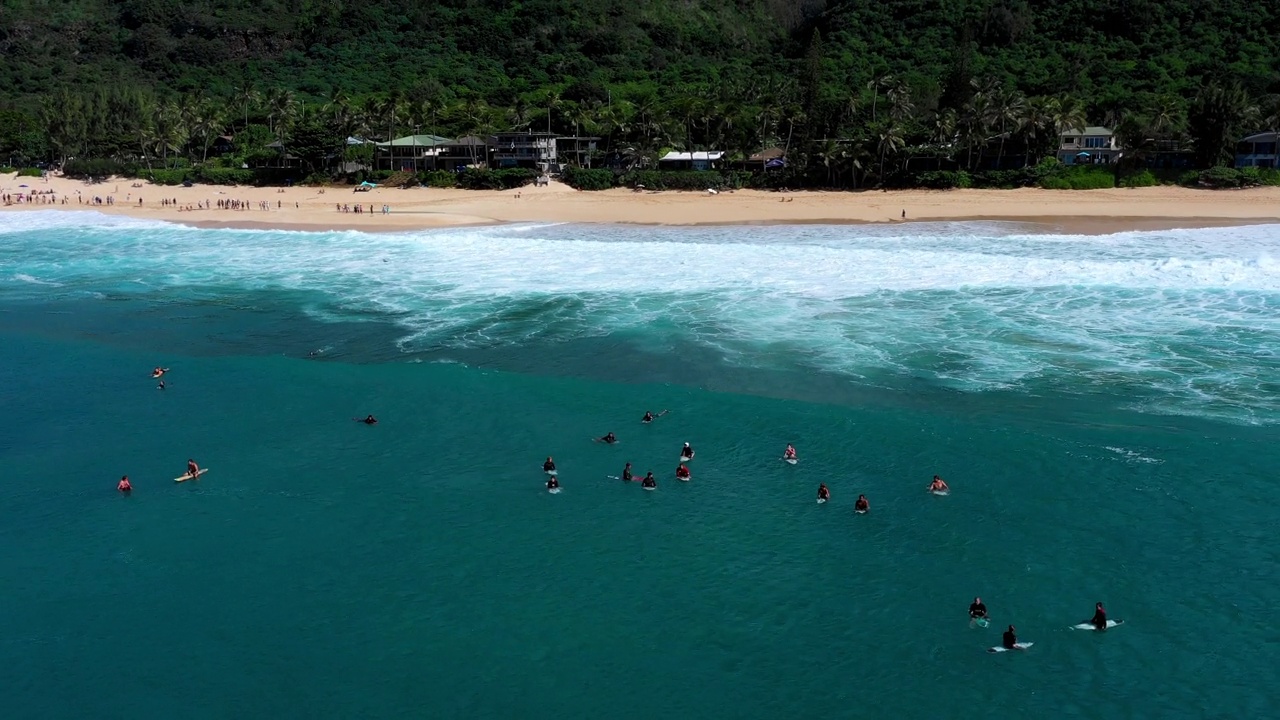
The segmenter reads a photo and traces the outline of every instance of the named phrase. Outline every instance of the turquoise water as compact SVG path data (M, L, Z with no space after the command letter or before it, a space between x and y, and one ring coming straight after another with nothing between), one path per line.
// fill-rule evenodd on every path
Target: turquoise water
M0 589L4 717L913 717L1265 717L1280 698L1269 677L1278 660L1274 477L1280 405L1280 233L1274 226L1085 237L1023 235L1001 224L677 229L529 226L379 235L197 230L82 214L27 213L0 222ZM1126 625L1104 635L1070 630L1100 600ZM609 479L628 460L660 477L657 493ZM1036 645L1026 654L987 655L1006 623ZM682 441L696 446L691 484L670 480ZM976 594L991 608L992 628L969 629L965 610ZM539 465L554 454L565 492L545 494ZM212 470L198 482L172 483L191 456ZM953 485L949 498L923 492L935 472ZM163 392L146 375L157 363L173 368ZM777 461L786 442L800 449L797 467ZM648 427L637 422L645 409L673 411ZM859 492L873 503L866 517L850 512ZM622 442L610 448L589 440L612 429ZM818 482L831 486L833 503L814 504ZM127 472L136 491L122 498L113 486ZM350 421L373 412L376 428Z

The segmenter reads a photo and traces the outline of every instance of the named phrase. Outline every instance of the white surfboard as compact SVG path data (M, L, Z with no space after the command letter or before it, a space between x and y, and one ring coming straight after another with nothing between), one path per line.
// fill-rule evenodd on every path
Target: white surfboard
M195 476L188 473L178 477L174 478L174 481L179 483L199 477L208 472L209 468L201 468Z
M858 514L865 514L869 511L867 510L855 510L855 513Z
M654 491L657 489L655 485L654 487L644 487L643 489L647 491Z
M690 462L693 458L693 456L687 456L687 457L682 455L679 460L679 463L686 463Z
M553 469L554 470L546 470L544 471L546 475L552 476L556 476L558 473L558 471Z
M1031 647L1035 643L1031 642L1020 642L1015 644L1014 649L1025 650ZM988 653L1000 653L1009 651L1009 648L1005 648L1001 646L988 648Z
M677 476L676 479L682 482L689 482L691 479L691 477L681 477Z
M781 459L787 463L791 465L796 465L798 461L798 458L787 458L785 457Z
M561 487L556 487L552 488L549 488L548 491L551 494L559 494L561 489L559 488Z
M930 493L937 496L949 496L949 490L929 490Z
M1073 629L1098 631L1101 629L1096 627L1091 623L1086 622L1071 626ZM1107 622L1106 629L1111 629L1120 625L1124 624L1125 620L1108 620Z
M989 626L989 620L985 618L973 618L970 623L971 627L975 626L978 627L985 628Z
M817 500L817 504L824 504L828 501L827 500L826 498L818 498Z

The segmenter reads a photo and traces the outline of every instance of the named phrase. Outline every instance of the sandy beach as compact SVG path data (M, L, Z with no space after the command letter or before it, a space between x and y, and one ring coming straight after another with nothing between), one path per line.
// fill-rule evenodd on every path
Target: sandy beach
M1000 220L1022 222L1047 231L1092 234L1123 231L1280 222L1280 188L1215 191L1170 187L1069 191L1033 189L992 190L821 192L776 192L745 190L718 193L632 191L625 189L583 193L555 181L545 187L525 187L518 192L417 188L381 188L359 193L343 187L237 187L202 185L190 187L157 186L123 178L93 184L61 177L25 178L0 174L0 195L43 193L46 200L0 205L0 213L40 210L89 210L205 227L267 227L303 230L347 230L389 231L518 222L617 223L669 225L844 223L902 222L919 221ZM220 209L219 201L238 200L249 209ZM363 205L363 213L338 211L339 206Z

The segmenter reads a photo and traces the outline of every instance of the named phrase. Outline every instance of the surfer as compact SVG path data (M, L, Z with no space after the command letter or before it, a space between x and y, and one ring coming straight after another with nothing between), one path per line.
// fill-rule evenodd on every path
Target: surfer
M669 412L669 410L664 410L655 416L651 411L646 411L642 419L642 423L650 423L657 418L661 417Z
M555 463L553 461L552 457L549 456L546 460L543 465L544 472L554 472L556 469Z
M126 493L130 492L132 489L131 484L126 474L119 482L117 488L119 492Z
M949 486L938 475L934 475L928 491L935 492L940 492L949 491Z
M681 454L681 460L686 461L691 460L694 456L694 451L691 446L688 442L685 442Z
M1009 625L1007 629L1002 636L1002 645L1006 650L1022 649L1017 646L1016 628L1013 625Z
M617 440L613 432L609 432L604 436L596 439L597 442L602 442L608 444L613 444L617 442Z
M860 494L855 504L855 511L860 512L867 512L869 509L869 502L864 495Z
M548 490L553 490L559 488L559 484L558 479L554 476L550 476L547 481L546 486Z
M153 370L152 377L153 379L158 378L164 375L170 369L159 367L155 367Z
M356 421L361 422L367 425L373 425L378 423L377 419L371 414L362 419L355 418Z
M974 620L987 618L987 609L980 597L975 597L969 608L969 617Z
M786 460L793 460L797 459L796 451L792 445L788 444L785 449L783 459Z
M830 492L825 483L821 483L817 493L817 497L819 500L828 501L830 498Z
M632 463L627 462L621 475L621 480L625 481L629 481L633 480L632 467Z
M1102 602L1095 603L1095 612L1092 618L1089 622L1098 630L1106 630L1108 624L1107 615Z
M675 471L675 475L677 479L687 480L691 479L691 474L687 466L683 464L680 464Z
M200 472L200 469L197 464L193 459L189 459L187 463L187 475L192 478L198 476Z
M160 380L157 386L158 389L164 390L166 386L165 382L162 380Z
M641 481L642 488L656 488L656 480L651 469Z

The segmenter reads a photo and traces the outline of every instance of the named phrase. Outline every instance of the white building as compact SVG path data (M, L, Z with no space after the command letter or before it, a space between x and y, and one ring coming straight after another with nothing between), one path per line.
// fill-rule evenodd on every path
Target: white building
M1064 164L1112 164L1123 156L1123 148L1120 147L1113 131L1107 128L1098 126L1089 126L1082 129L1067 129L1062 132L1060 146L1057 156L1058 160Z
M723 151L699 151L695 152L669 152L658 160L659 169L668 170L708 170L718 168L725 154Z

